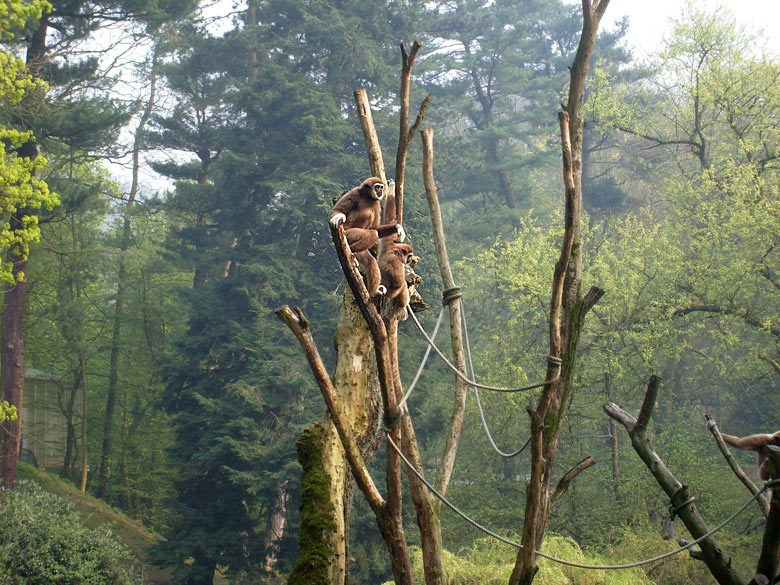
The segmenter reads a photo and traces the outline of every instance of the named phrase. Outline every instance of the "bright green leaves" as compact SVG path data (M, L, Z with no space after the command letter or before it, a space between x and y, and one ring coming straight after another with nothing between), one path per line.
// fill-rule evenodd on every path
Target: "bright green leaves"
M51 9L51 5L48 1L42 0L32 0L28 2L20 0L4 0L0 5L0 38L6 40L14 38L14 33L23 27L30 18L40 18L44 11L49 12ZM1 69L5 73L4 69Z
M50 192L45 182L34 175L46 165L45 157L30 158L18 156L17 150L34 138L31 133L0 126L0 216L4 219L0 225L0 252L9 252L16 258L27 258L30 243L38 241L40 233L36 216L21 213L27 209L51 208L58 203L57 195ZM44 83L39 79L33 79L27 73L24 63L10 53L0 50L0 103L18 104L26 93L44 88ZM51 6L48 2L35 1L28 4L14 0L0 4L0 36L7 39L13 37L12 30L20 28L31 17L39 18L44 10L50 10ZM0 265L0 281L13 284L15 279L12 273L13 262L5 260ZM20 222L12 219L21 216ZM21 272L17 278L25 278Z
M23 143L31 139L31 134L13 130L0 128L0 212L5 219L0 225L0 251L10 251L13 256L27 258L30 244L39 240L40 234L37 215L24 214L21 218L21 225L11 219L23 210L46 208L51 209L58 204L57 195L50 192L45 181L35 177L35 173L46 165L46 159L41 156L31 159L19 156L7 147L20 147ZM13 262L4 260L0 266L0 280L7 283L13 283L15 278L12 274ZM24 278L21 273L18 278Z
M0 422L7 420L16 420L17 416L17 410L15 406L11 405L6 401L0 401Z

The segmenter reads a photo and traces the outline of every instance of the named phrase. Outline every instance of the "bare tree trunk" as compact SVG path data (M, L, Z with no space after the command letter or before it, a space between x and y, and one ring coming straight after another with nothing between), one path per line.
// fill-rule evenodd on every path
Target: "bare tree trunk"
M3 399L16 408L18 416L16 420L5 420L0 427L1 450L0 455L0 475L2 475L2 487L9 490L14 488L21 431L23 404L25 341L23 331L24 308L28 284L26 274L27 261L10 251L9 260L13 263L12 274L16 283L5 294L2 321L2 377ZM21 219L13 218L11 224L13 229L22 229Z
M531 424L531 473L527 484L522 543L509 583L513 585L530 585L538 571L536 550L541 547L555 494L561 492L561 484L551 493L552 469L562 424L573 390L573 379L577 347L586 314L604 293L594 286L583 298L580 291L582 268L582 239L580 227L580 218L582 202L582 145L584 126L582 111L585 79L600 20L610 0L583 0L583 29L577 53L572 67L568 102L566 111L559 113L562 146L563 174L565 190L565 227L561 253L554 272L550 309L550 350L546 379L553 379L556 374L555 360L561 360L561 374L557 380L545 386L535 410L529 409Z
M277 563L279 551L279 543L283 537L286 525L287 511L289 496L287 490L288 481L286 480L277 486L276 495L269 520L265 546L266 546L266 570L271 571Z
M81 441L81 467L80 490L82 494L86 494L86 488L88 472L88 458L87 435L87 413L88 395L86 379L86 365L87 363L85 351L81 350L79 356L81 377L82 399L82 412Z
M288 581L289 585L317 582L317 574L333 585L345 583L348 564L347 547L348 530L345 496L351 479L347 463L337 430L328 413L320 421L308 427L297 441L299 460L303 468L301 503L302 523L299 552L295 567ZM366 460L370 459L378 446L377 435L380 431L381 405L372 338L349 289L344 296L341 313L334 338L338 357L333 380L333 386L343 413L356 437L358 445ZM310 554L309 549L319 552Z
M59 408L65 418L66 428L66 437L65 441L66 447L65 453L63 457L63 462L62 469L60 473L62 477L71 478L75 477L75 466L78 453L76 442L76 401L80 387L80 372L76 369L73 373L73 383L67 389L61 388L58 401Z
M427 489L414 473L409 472L407 476L420 530L426 585L438 585L447 582L446 569L444 565L441 526L441 503L429 493ZM452 293L456 289L450 267L445 245L436 189L433 176L433 130L425 129L422 134L424 157L424 176L434 230L434 236L444 287ZM436 481L436 487L443 495L447 491L453 468L463 421L467 388L466 383L456 377L454 406L441 466ZM453 296L449 303L451 336L455 363L462 371L466 371L461 330L461 307L459 299ZM413 425L409 417L405 414L402 419L403 431L403 452L419 472L424 471ZM397 387L401 388L401 378L397 376ZM392 355L397 355L397 347L393 347ZM394 331L389 335L397 341Z

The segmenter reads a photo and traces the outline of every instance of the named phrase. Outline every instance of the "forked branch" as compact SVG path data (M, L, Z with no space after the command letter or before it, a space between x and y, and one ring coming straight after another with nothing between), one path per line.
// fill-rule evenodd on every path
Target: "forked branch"
M431 96L429 92L422 102L414 123L410 128L409 123L411 75L415 60L422 45L419 41L415 40L412 45L411 50L408 54L405 45L401 42L402 65L401 84L399 93L400 111L400 125L399 138L396 157L395 175L396 187L395 191L396 219L398 223L402 223L403 217L403 205L406 163L409 146L424 119L427 108L431 100Z
M377 512L383 508L385 504L384 500L376 487L369 473L349 424L339 404L330 378L319 354L309 328L309 323L299 307L295 307L295 313L286 305L276 311L277 316L289 327L299 341L304 351L326 405L329 414L338 432L348 462L358 485L373 510Z
M638 419L635 418L613 403L605 404L604 409L608 416L621 423L627 430L632 442L633 447L670 500L671 507L675 515L679 516L692 536L697 539L706 535L709 531L706 523L700 514L686 484L678 480L653 449L647 433L647 429L657 398L661 379L652 375ZM700 541L703 560L707 565L710 572L720 585L744 585L746 582L735 569L732 559L723 552L714 537L711 535Z

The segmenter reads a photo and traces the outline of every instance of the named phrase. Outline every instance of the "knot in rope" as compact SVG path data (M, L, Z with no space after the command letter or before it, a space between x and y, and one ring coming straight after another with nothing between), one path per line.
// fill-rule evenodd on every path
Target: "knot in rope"
M562 366L562 359L551 355L548 355L546 359L549 364L555 366L559 368Z
M670 498L670 503L669 510L670 518L673 522L681 509L692 503L697 499L693 496L689 496L686 500L675 506L675 499L680 495L687 496L686 490L689 488L687 484L683 483Z
M708 430L712 430L715 426L716 428L716 423L714 419L711 419L707 421L707 425L706 425Z
M403 414L403 409L399 407L397 410L397 414L392 420L387 412L383 418L384 422L383 427L385 432L389 433L397 426L400 421Z
M671 505L669 507L670 519L673 521L682 509L696 500L695 496L692 496L677 506Z
M442 304L446 306L455 300L462 297L462 290L460 286L456 286L446 289L442 294Z

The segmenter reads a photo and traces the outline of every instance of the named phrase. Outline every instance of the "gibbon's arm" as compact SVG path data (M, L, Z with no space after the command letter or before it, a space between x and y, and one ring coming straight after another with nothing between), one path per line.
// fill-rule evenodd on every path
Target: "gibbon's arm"
M751 435L741 438L723 433L721 433L723 440L728 444L739 449L753 451L758 451L767 445L773 437L773 435L765 434L759 434Z
M398 238L402 242L405 238L405 232L403 228L400 224L393 223L389 224L381 225L376 228L380 238L384 238L390 236L394 236Z
M334 227L338 227L339 224L345 222L347 215L357 206L354 197L347 197L352 192L349 192L341 197L333 207L329 215L329 222Z

